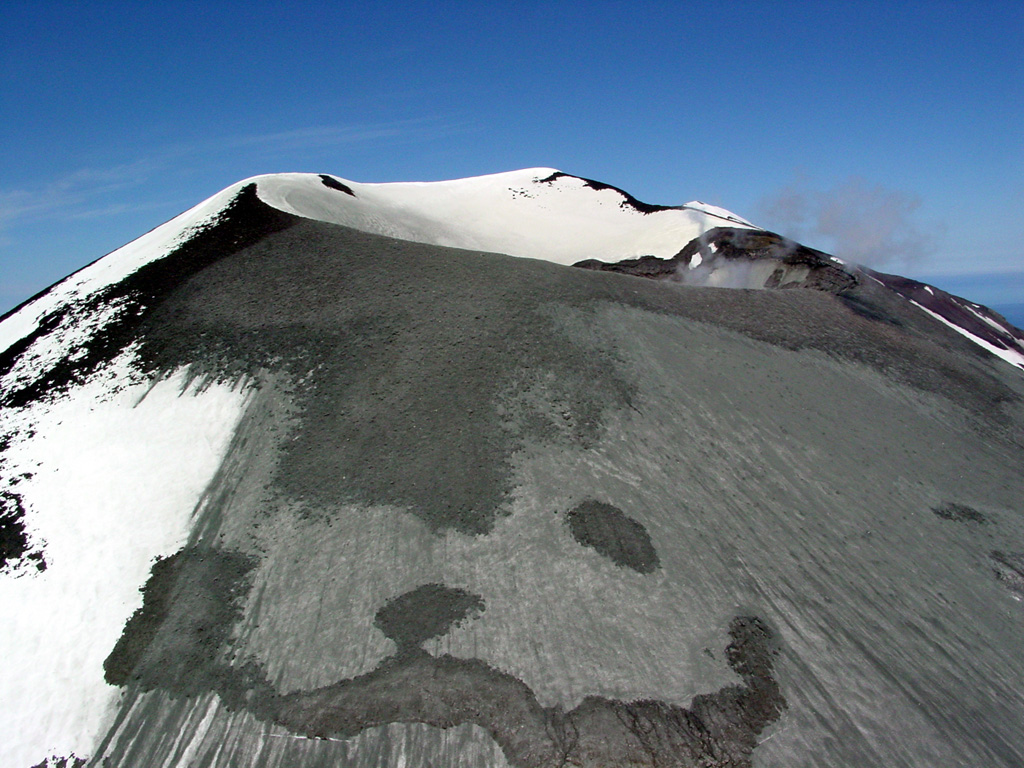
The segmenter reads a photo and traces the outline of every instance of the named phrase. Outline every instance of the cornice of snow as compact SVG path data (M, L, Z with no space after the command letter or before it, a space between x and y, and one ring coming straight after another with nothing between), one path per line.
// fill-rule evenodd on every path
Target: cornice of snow
M361 183L335 176L293 173L254 177L260 199L275 208L307 218L346 225L359 230L417 242L542 259L567 265L589 258L616 260L651 255L668 259L696 237L716 226L754 227L726 210L696 202L676 207L656 206L640 202L620 188L542 167L468 178L434 182Z

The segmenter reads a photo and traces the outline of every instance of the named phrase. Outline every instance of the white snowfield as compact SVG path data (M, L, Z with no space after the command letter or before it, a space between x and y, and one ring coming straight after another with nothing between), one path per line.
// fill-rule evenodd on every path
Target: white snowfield
M566 265L590 258L613 261L647 255L670 259L692 239L717 226L752 228L750 223L726 210L694 201L676 209L644 213L633 207L621 193L613 189L593 189L583 179L565 175L545 181L559 172L551 168L536 168L442 182L363 184L332 176L354 192L354 196L326 187L318 174L281 174L254 178L260 199L274 207L307 218L342 224L363 231L412 241L542 259Z
M110 724L120 691L105 682L103 664L132 613L143 605L139 587L146 581L155 558L174 554L188 539L193 512L223 458L249 395L240 388L213 384L199 394L187 386L183 371L153 386L139 383L112 393L131 379L126 368L128 353L87 384L62 395L58 400L0 414L0 435L15 430L14 444L5 452L0 491L15 490L26 507L26 523L32 544L45 544L46 571L36 572L34 568L0 578L0 653L5 669L0 678L0 768L28 767L47 757L89 756ZM24 474L31 476L13 487L3 485Z

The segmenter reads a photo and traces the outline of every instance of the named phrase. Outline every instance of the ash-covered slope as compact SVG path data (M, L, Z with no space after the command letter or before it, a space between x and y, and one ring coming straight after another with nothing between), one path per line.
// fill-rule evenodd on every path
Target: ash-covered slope
M82 763L108 766L1009 765L1024 762L1024 675L1018 663L1024 619L1024 522L1021 518L1024 378L1013 364L927 314L959 300L796 247L719 209L650 207L615 189L545 169L431 185L360 185L330 176L263 176L232 188L50 289L0 323L0 474L4 680L0 765ZM564 266L589 259L619 266L591 271ZM638 266L658 282L614 273ZM991 327L984 308L958 303Z

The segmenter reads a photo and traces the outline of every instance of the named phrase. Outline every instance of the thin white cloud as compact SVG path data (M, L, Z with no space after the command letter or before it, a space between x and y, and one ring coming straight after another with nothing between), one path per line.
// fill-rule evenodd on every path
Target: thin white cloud
M470 130L471 126L464 123L453 123L440 118L430 117L375 123L308 126L285 131L215 137L197 142L167 145L150 151L146 159L100 168L83 168L47 182L21 188L0 189L0 232L20 224L100 218L165 207L159 203L130 197L129 193L150 181L159 173L172 169L181 171L215 156L248 151L258 152L261 165L266 163L268 155L287 154L292 162L295 152L362 143L429 140Z
M314 126L273 133L239 136L223 140L224 144L234 147L255 146L283 149L297 149L339 145L397 138L409 139L432 138L454 132L458 127L435 119L422 118L361 125L336 125Z
M151 161L145 160L103 168L83 168L48 182L28 188L0 190L0 228L8 227L15 223L30 223L49 220L65 220L83 214L83 209L113 194L120 194L145 182L160 165Z
M127 203L113 203L68 213L67 218L75 220L81 220L98 219L107 217L152 210L165 210L168 204L165 200L151 202Z
M178 164L221 155L230 152L236 153L256 152L260 161L265 162L277 152L287 156L293 162L295 153L356 144L419 142L464 133L474 128L472 123L450 121L437 116L373 123L337 124L307 126L281 131L214 136L195 141L169 145L163 149L161 156Z

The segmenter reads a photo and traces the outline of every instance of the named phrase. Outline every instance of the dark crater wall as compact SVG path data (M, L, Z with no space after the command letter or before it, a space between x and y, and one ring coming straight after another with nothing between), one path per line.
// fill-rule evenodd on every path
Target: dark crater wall
M572 266L584 269L611 272L653 279L686 283L692 281L689 271L696 257L700 257L700 272L732 262L774 262L778 265L762 284L743 286L749 288L781 289L799 287L840 294L855 287L859 281L855 273L839 266L827 254L807 247L769 231L729 227L716 227L691 240L671 259L662 259L651 255L609 263L594 259L581 260ZM807 271L797 279L790 276L795 268L803 268Z
M684 264L689 264L695 255L700 253L703 259L752 260L774 260L785 266L805 266L811 271L811 279L800 285L833 293L840 293L857 285L858 278L835 263L828 254L802 245L770 231L741 228L717 227L706 232L686 245L674 258ZM782 282L770 283L766 287L783 287Z

